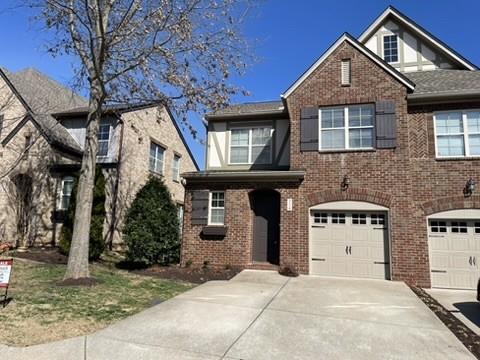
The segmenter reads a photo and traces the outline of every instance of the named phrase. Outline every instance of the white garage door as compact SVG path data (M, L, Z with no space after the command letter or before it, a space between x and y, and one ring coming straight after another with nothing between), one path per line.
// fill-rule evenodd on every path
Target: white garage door
M375 278L382 279L389 278L389 259L387 221L387 212L336 211L311 210L310 217L310 274L319 275Z
M480 275L480 219L475 220L471 219L466 220L458 219L430 219L428 228L429 234L430 262L432 287L467 289L475 289Z

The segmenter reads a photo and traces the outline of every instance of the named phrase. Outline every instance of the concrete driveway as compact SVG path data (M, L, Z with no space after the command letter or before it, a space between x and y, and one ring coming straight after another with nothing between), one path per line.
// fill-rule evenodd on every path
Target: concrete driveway
M218 281L207 283L92 335L23 349L0 347L0 353L8 359L117 359L243 359L247 360L274 359L465 359L473 358L465 348L420 300L402 283L395 282L312 277L285 278L273 272L245 271L228 282Z
M477 301L476 296L477 295L475 290L460 290L438 289L429 289L425 290L444 307L478 335L480 335L480 303Z

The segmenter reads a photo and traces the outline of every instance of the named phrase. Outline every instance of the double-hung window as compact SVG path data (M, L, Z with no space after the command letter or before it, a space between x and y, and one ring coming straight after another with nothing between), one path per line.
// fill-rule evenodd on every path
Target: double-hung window
M69 176L62 178L60 190L60 195L58 207L61 210L67 210L69 206L72 193L72 191L74 183L74 178L70 176Z
M151 142L150 147L150 152L149 167L150 171L163 175L164 169L164 155L165 149L159 145L153 142Z
M444 112L438 113L434 116L436 140L436 151L438 157L473 157L480 156L480 111L466 111Z
M99 127L98 136L98 156L104 157L108 156L109 145L110 141L111 125L108 123L101 123Z
M359 105L339 107L325 108L320 108L320 139L319 144L320 150L364 149L373 148L374 124L374 114L373 105Z
M271 147L272 131L271 127L255 127L253 128L234 128L230 130L230 164L266 164L271 163Z
M173 181L180 181L180 164L181 158L179 155L175 154L174 155L172 165L172 177Z
M384 35L383 40L384 60L389 63L394 63L399 61L398 56L398 39L397 35Z
M224 225L225 207L225 191L211 191L209 198L209 204L208 225Z

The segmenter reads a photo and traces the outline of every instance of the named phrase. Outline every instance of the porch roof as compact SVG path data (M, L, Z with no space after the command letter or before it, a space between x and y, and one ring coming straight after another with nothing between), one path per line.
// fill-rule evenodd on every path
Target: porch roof
M236 171L212 171L207 170L205 171L191 172L183 173L182 176L188 183L211 182L226 182L230 183L253 182L272 182L276 181L287 182L298 182L303 180L305 176L305 170L258 170Z

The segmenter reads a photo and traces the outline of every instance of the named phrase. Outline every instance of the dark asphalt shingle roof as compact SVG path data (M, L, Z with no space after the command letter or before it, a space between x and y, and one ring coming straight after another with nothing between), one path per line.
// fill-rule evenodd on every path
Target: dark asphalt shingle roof
M432 95L446 93L460 93L468 91L477 91L480 95L480 71L458 70L434 70L430 71L424 71L405 73L405 75L413 81L416 85L413 95L419 95L430 94Z
M54 118L50 114L61 111L65 111L72 108L88 105L88 101L84 98L76 94L71 90L33 68L29 68L16 72L11 72L5 69L3 71L23 99L33 112L32 116L46 136L48 140L58 144L63 145L77 152L83 151L80 146L64 127Z
M216 111L207 115L207 119L210 118L227 116L238 116L255 114L270 113L280 113L284 112L284 106L282 101L278 100L272 100L274 101L253 102L241 104L237 104L231 105L227 107Z

